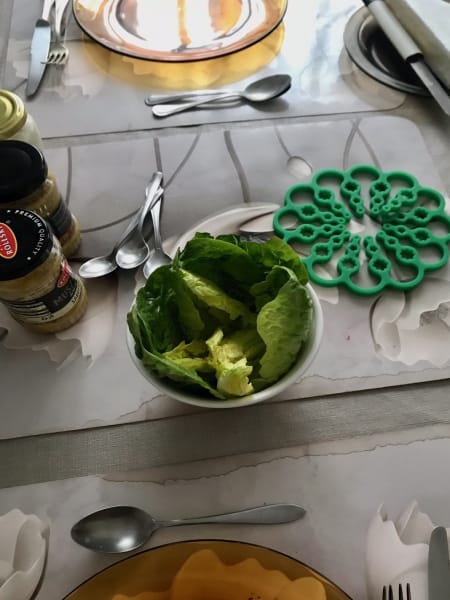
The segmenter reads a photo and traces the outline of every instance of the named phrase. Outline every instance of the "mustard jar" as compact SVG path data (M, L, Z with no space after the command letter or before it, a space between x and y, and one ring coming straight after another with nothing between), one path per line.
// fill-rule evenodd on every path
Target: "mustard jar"
M20 209L0 210L0 301L6 306L12 317L25 327L36 332L51 333L66 329L77 322L83 315L87 306L87 297L85 288L78 276L73 273L58 241L43 218L36 213Z
M42 147L42 142L39 130L31 114L28 113L21 98L12 92L5 90L0 90L0 140L8 139L25 141L38 147Z
M0 209L9 208L21 208L35 212L47 220L51 226L54 234L58 237L66 257L73 256L80 243L80 230L78 222L61 197L55 177L50 173L45 159L41 151L36 147L25 142L8 140L10 141L0 141Z

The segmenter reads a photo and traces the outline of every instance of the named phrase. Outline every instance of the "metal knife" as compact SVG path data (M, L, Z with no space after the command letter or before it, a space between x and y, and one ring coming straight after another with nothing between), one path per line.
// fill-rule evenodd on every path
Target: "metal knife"
M428 600L448 600L450 597L450 573L449 554L447 532L444 527L436 527L432 532L429 546L428 569Z
M26 88L26 96L30 97L34 95L38 89L47 65L47 61L51 40L51 36L50 13L55 0L44 0L41 17L36 21L31 44L30 62L28 78Z
M425 62L423 54L421 50L409 34L402 26L383 0L362 0L389 39L402 57L411 67L431 94L447 115L450 115L450 96Z

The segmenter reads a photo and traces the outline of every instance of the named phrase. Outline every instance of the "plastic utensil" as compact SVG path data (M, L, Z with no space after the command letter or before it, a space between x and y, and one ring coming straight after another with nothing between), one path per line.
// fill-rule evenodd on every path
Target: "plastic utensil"
M273 226L276 233L288 243L298 243L309 247L309 256L302 259L307 268L311 281L326 287L343 285L356 294L367 296L378 293L387 287L397 290L410 290L420 284L426 272L438 269L445 265L449 257L450 219L445 210L445 198L436 190L421 186L415 177L403 171L384 172L371 165L356 165L346 171L331 169L322 170L315 174L310 183L293 185L286 193L284 206L275 213ZM351 233L349 225L352 219L362 222L363 218L370 219L369 223L379 228L376 234L363 236ZM369 180L369 200L367 210L362 195L362 180ZM330 266L335 262L336 276L323 277L323 267ZM366 282L360 272L362 263L360 258L363 250L367 261ZM293 231L284 225L285 220L289 220L291 228L293 216L298 221ZM424 257L421 252L437 251L438 257ZM339 190L341 198L337 199L334 191L328 187L330 183ZM436 226L445 231L440 236L433 231ZM408 273L406 278L397 276L398 271Z

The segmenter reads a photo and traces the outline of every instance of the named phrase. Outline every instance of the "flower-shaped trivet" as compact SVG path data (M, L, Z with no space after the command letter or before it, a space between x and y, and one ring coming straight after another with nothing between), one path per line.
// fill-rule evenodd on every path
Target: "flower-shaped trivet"
M375 294L388 287L398 290L411 290L421 282L426 272L438 269L445 265L449 256L450 218L445 211L445 200L442 194L431 188L421 186L415 177L403 171L384 172L371 165L356 165L346 171L328 169L317 172L310 183L293 185L286 193L284 206L275 213L273 226L276 233L288 243L299 243L310 251L303 261L313 282L328 287L342 284L355 293L365 296ZM374 234L360 235L351 231L354 221L369 229L375 229ZM328 263L334 267L333 275L324 278L323 269ZM367 208L364 199L363 187L368 191ZM292 229L292 217L297 224ZM366 263L364 274L361 268Z

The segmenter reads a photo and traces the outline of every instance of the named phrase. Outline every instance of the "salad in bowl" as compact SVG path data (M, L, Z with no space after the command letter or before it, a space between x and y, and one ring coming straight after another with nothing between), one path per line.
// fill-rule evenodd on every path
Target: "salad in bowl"
M139 291L128 315L129 343L133 359L140 370L155 386L176 399L201 406L241 406L258 402L275 395L297 380L311 362L318 348L322 332L322 313L318 299L308 281L306 269L293 249L277 237L262 243L244 241L234 235L221 235L214 237L207 233L198 233L175 256L171 264L158 268Z

